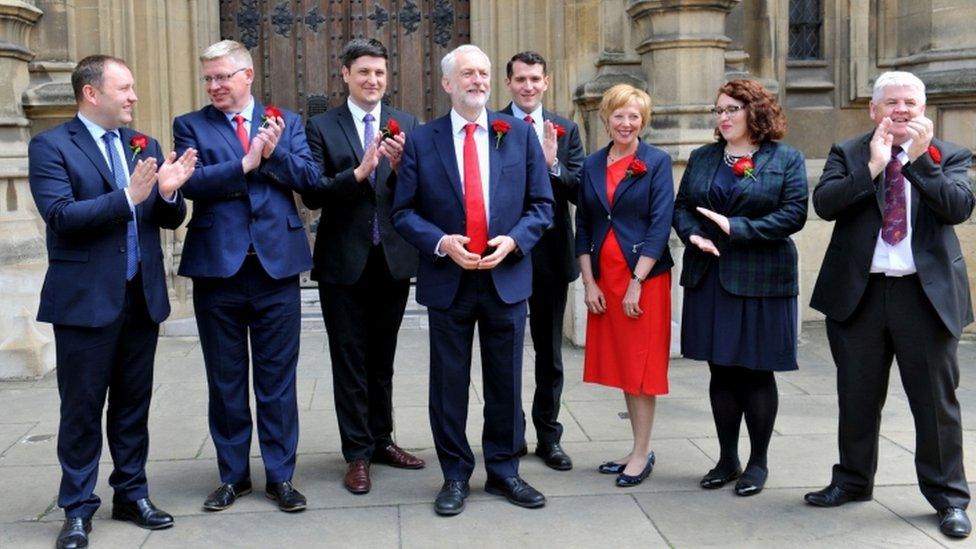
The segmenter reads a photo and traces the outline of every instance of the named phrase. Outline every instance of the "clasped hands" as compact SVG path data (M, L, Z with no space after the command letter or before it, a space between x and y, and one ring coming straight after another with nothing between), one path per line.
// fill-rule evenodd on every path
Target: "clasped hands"
M510 253L516 249L516 243L512 237L505 235L499 235L487 241L488 248L495 248L491 253L483 257L467 250L465 246L471 238L458 234L450 234L441 239L439 247L440 252L445 254L464 270L488 270L497 266Z
M730 235L730 223L728 217L706 208L700 207L695 207L698 212L716 224L726 235ZM704 252L719 257L720 253L717 247L712 240L696 234L689 237L689 242L697 247Z
M375 136L373 141L364 152L361 163L355 168L354 173L356 180L361 182L367 180L369 175L376 169L379 163L381 155L387 158L393 171L397 171L403 152L403 147L405 143L405 135L402 131L395 136L384 138L382 131Z
M884 117L876 128L870 142L870 158L868 164L872 179L884 171L891 158L894 135L890 132L894 123L890 117ZM912 144L905 150L910 162L927 153L934 134L934 123L924 115L920 115L905 122L905 131Z
M134 205L140 204L148 198L154 186L158 183L158 192L165 200L172 200L175 193L192 175L195 169L197 153L195 149L189 148L177 159L175 151L171 151L165 158L163 164L157 168L157 160L153 157L139 160L130 175L129 183L127 188L130 199Z
M244 173L248 173L258 167L263 159L270 158L283 133L285 126L283 118L279 117L266 117L258 132L251 140L248 152L242 160L242 165Z

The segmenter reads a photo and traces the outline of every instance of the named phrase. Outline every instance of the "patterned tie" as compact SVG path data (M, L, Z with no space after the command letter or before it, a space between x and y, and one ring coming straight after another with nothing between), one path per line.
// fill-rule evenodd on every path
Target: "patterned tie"
M531 115L527 115L522 119L525 121L529 124L532 125L534 125L534 120L532 116Z
M245 124L245 119L239 113L233 117L236 125L236 134L243 148L245 154L247 154L249 150L249 140Z
M881 235L884 242L890 245L895 245L905 238L907 234L907 213L905 195L905 181L901 171L902 165L897 155L903 150L898 146L893 146L891 159L885 168L885 195L883 217L883 223Z
M375 130L373 124L375 117L371 114L367 113L363 118L364 128L363 149L366 150L375 138ZM377 245L381 242L378 219L378 215L374 209L372 228L372 244ZM374 169L369 175L369 180L375 191L376 174Z
M467 236L471 239L467 246L469 251L480 255L486 250L488 232L477 147L474 138L474 133L478 126L474 123L470 123L464 126L466 133L463 148L464 197L465 201Z
M131 281L137 273L140 254L136 219L134 214L127 224L126 269L126 279ZM107 132L102 136L105 143L111 169L113 173L115 184L118 189L125 189L128 185L126 173L113 142L118 136L113 132Z

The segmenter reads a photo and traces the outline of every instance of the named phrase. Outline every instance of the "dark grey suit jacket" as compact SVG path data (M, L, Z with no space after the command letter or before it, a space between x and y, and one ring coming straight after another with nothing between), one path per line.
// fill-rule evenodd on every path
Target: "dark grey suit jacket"
M941 165L934 163L930 155L925 154L904 166L902 172L911 186L912 251L918 275L925 294L949 332L958 338L964 327L973 321L972 306L965 262L953 226L968 220L976 203L968 174L972 158L970 151L953 144L934 139L932 143L941 153ZM813 204L818 216L836 222L812 297L811 306L833 320L842 322L852 315L862 298L868 279L876 241L881 227L884 198L883 173L873 180L868 169L870 133L832 147L821 178L813 194Z
M360 164L364 152L349 107L344 103L337 108L312 117L306 125L307 138L312 154L322 171L322 190L314 193L302 193L302 200L309 209L322 208L314 249L312 279L326 283L347 285L355 283L362 275L372 244L372 227L374 212L378 214L383 248L390 274L397 280L409 279L417 274L418 252L395 231L390 222L390 207L396 182L396 176L385 157L381 159L376 171L375 189L368 181L357 182L352 171ZM392 116L407 135L419 125L414 116L383 105L377 132L386 126Z

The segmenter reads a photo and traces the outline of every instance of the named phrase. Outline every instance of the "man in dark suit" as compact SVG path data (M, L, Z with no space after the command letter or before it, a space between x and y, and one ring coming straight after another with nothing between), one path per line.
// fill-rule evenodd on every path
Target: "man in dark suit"
M563 382L562 333L568 286L579 274L573 251L573 233L568 204L577 202L580 171L585 157L577 125L571 121L543 108L542 101L549 84L546 61L538 52L526 51L514 55L506 65L506 83L513 101L500 112L522 119L532 125L542 145L555 204L553 222L532 251L533 285L529 302L529 321L535 354L535 390L532 407L532 417L537 437L536 454L550 467L557 470L570 470L573 462L560 445L563 428L558 419ZM524 443L522 453L527 453Z
M160 241L160 228L176 229L186 216L185 202L177 191L194 171L195 151L189 150L178 160L173 152L164 159L157 141L123 126L132 122L132 108L137 101L132 74L122 59L95 54L79 61L72 74L72 85L78 109L76 118L33 137L29 146L29 183L38 211L45 222L49 265L41 293L38 320L53 323L56 347L57 376L61 405L57 451L63 474L57 504L65 510L66 519L57 540L57 548L87 547L92 517L101 501L94 493L102 442L102 411L108 395L106 434L115 467L109 481L114 490L112 519L129 521L148 529L168 528L174 519L149 501L145 467L148 451L148 418L158 326L170 313Z
M227 39L210 46L201 55L203 79L212 104L174 119L174 135L177 151L195 147L199 152L199 165L183 191L194 204L178 274L193 278L193 302L208 379L210 432L216 448L221 485L205 499L204 509L220 511L251 490L249 455L252 427L249 403L250 354L253 359L253 377L259 441L266 474L266 495L285 512L305 509L307 499L292 486L298 439L296 370L299 348L300 318L299 273L312 267L308 241L291 191L311 191L319 184L319 172L309 150L299 115L261 104L252 97L253 63L245 46Z
M518 453L525 436L520 394L526 301L532 289L530 260L526 257L552 220L552 195L547 178L544 155L533 130L518 119L485 110L490 90L490 60L477 46L464 45L446 54L441 63L443 88L451 97L451 113L416 129L406 141L392 210L393 226L421 252L417 286L417 300L428 307L431 353L429 407L434 440L445 482L434 503L437 514L454 516L463 510L475 459L465 436L472 346L475 326L479 329L485 402L483 444L488 480L485 489L523 507L542 507L546 498L518 476Z
M966 537L972 529L965 511L970 498L963 467L960 408L955 393L959 377L957 346L962 329L973 320L968 278L960 245L952 226L966 221L975 207L968 175L972 154L962 147L933 138L933 122L925 117L925 86L916 76L905 72L888 72L877 78L870 107L875 131L832 147L812 201L820 217L836 222L810 305L825 314L830 348L836 363L839 407L839 463L834 465L831 485L804 497L809 504L828 507L871 499L878 456L878 435L892 357L896 360L916 424L916 469L922 494L937 511L941 532L950 537Z
M393 136L388 132L393 119L402 131L411 131L418 125L415 117L382 104L387 82L387 49L376 39L357 38L347 43L341 54L341 73L349 91L346 104L309 119L306 130L311 153L322 170L321 191L303 194L303 201L309 209L323 208L315 241L312 278L319 281L319 296L328 336L332 367L335 402L344 459L348 464L343 484L352 494L366 494L371 488L369 470L370 462L418 470L425 462L393 444L392 375L397 336L408 298L411 277L416 274L417 251L393 230L389 213L404 134Z

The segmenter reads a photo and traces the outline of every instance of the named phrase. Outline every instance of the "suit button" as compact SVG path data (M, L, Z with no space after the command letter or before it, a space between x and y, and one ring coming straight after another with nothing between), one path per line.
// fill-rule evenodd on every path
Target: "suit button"
M611 215L608 214L607 216L607 220L610 221L611 219Z
M119 253L124 253L126 252L126 248L124 246L120 246L119 249Z

